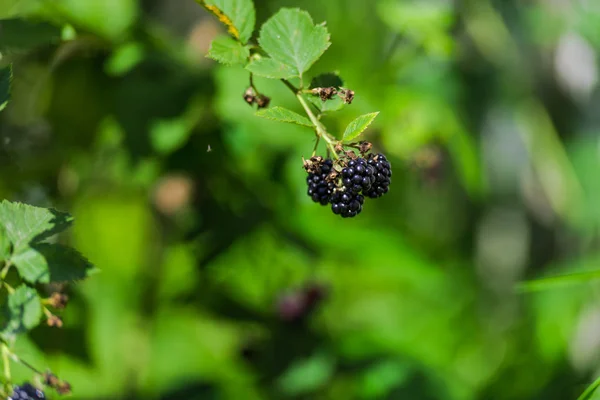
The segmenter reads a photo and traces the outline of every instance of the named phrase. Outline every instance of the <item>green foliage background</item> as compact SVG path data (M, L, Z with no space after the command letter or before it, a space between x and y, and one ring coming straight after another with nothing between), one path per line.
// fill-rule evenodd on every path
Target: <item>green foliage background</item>
M72 231L60 240L74 246L103 272L70 289L72 299L63 316L66 325L60 330L40 326L18 341L16 353L33 364L48 367L73 385L75 399L208 399L576 399L599 371L598 302L600 200L598 141L600 130L597 63L600 52L600 7L593 2L398 0L255 0L257 27L282 6L307 9L315 22L327 21L332 45L308 74L337 71L357 94L354 103L324 120L340 138L347 124L361 114L379 110L367 137L393 161L394 176L390 194L371 204L355 220L343 220L307 198L301 157L311 155L314 136L305 128L258 118L242 98L249 76L242 67L221 67L206 57L211 39L227 30L193 0L3 0L0 9L0 62L13 61L12 99L0 116L0 198L68 211L76 218ZM311 280L329 285L329 296L304 324L291 325L277 318L277 297ZM302 113L288 89L279 82L256 78L255 84L277 105ZM28 378L30 372L14 367L17 381ZM522 284L527 280L556 275L566 276ZM561 67L565 51L571 70ZM439 164L424 166L423 160L439 159Z

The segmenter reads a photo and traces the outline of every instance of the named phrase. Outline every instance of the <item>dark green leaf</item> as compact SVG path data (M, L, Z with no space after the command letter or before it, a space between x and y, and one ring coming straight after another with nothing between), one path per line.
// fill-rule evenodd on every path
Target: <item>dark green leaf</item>
M73 221L72 217L68 214L51 209L41 208L5 200L0 203L0 224L4 226L8 237L12 243L16 251L26 247L30 242L42 240L66 229Z
M577 400L587 400L592 399L593 396L596 391L600 385L600 377L599 377L589 386L588 387Z
M196 0L217 17L222 23L226 25L230 34L235 38L246 44L252 35L255 23L255 9L252 0Z
M246 67L247 70L259 76L274 79L288 79L294 77L296 74L292 68L273 59L269 58L261 58L257 59L253 59Z
M267 21L261 28L259 42L262 48L274 59L291 67L295 75L300 76L311 67L330 46L329 33L324 25L314 25L311 16L304 10L283 8Z
M16 288L14 292L9 294L7 303L4 309L4 313L6 317L6 321L2 329L2 336L6 337L14 335L31 329L38 325L42 316L42 310L41 301L35 289L29 287L23 284Z
M10 98L10 93L12 78L12 67L13 66L9 65L0 69L0 111L2 111L7 105Z
M45 22L37 22L20 19L7 19L5 20L0 20L0 51L3 52L10 50L28 50L37 47L50 44L59 43L61 39L61 32L60 28Z
M249 56L249 52L248 48L237 41L228 36L219 36L212 41L208 56L213 59L221 63L228 65L233 65L240 64L245 65Z
M49 277L44 278L41 282L67 282L81 280L86 278L92 274L98 271L90 262L77 251L70 247L57 244L40 243L35 245L35 250L45 257L48 267L49 273Z
M256 115L265 118L281 122L293 123L298 125L310 127L314 127L310 120L292 111L278 106L270 108L261 110L256 113Z
M351 122L346 129L343 136L343 141L347 142L351 141L360 135L372 122L377 116L380 112L375 112L360 116Z
M335 73L326 73L314 77L311 81L310 88L325 87L333 87L338 88L343 86L343 80Z

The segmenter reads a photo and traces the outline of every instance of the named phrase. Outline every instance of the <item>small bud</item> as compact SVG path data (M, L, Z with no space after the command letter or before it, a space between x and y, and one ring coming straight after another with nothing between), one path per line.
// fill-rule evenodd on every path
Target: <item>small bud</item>
M347 89L341 89L340 92L341 96L346 104L351 104L354 98L355 92L351 90Z
M349 159L354 160L358 158L358 156L352 151L349 151L345 152L346 155Z
M67 304L69 299L68 295L62 293L56 292L51 295L51 296L48 300L47 304L52 307L58 309L63 309L65 308Z
M53 388L56 388L60 383L60 381L57 376L50 372L47 372L43 374L44 384Z
M341 143L337 143L334 148L334 149L336 153L340 153L343 152L343 147Z
M250 87L245 90L243 97L246 102L250 105L254 104L256 101L256 93L254 89L255 88Z
M256 100L255 100L257 104L259 109L265 108L268 107L268 106L270 102L270 98L264 95L260 94L257 97L256 95Z
M311 90L312 93L319 96L322 101L324 102L330 99L336 94L337 94L337 90L333 87L327 87L323 88L319 87Z
M53 315L49 315L47 321L48 326L53 327L61 328L63 326L63 322L61 318L57 316L52 314Z
M67 382L66 381L62 381L55 387L56 391L61 395L66 395L71 393L72 389L71 385Z

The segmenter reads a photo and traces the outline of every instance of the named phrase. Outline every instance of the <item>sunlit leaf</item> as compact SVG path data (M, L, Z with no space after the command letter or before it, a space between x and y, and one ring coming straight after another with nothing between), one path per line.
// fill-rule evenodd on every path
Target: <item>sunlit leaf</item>
M246 67L247 70L259 76L274 79L288 79L296 75L293 69L289 66L275 60L271 58L264 57L257 59L253 59Z
M36 207L20 203L12 202L5 200L0 203L0 224L4 226L8 237L15 248L16 251L27 246L31 241L44 239L65 229L72 223L72 219L70 215L51 209Z
M264 118L282 122L292 123L303 126L312 127L314 126L310 120L292 111L278 106L277 106L257 111L256 115Z
M228 36L219 36L212 41L208 56L213 59L219 62L227 65L246 64L249 54L248 48L237 41Z
M368 127L377 116L380 112L375 112L360 116L351 122L347 127L343 135L343 141L347 142L351 141L360 135L363 131L367 129Z
M42 316L42 311L41 300L38 295L36 290L25 285L20 285L8 297L8 301L5 307L4 312L6 317L6 321L2 331L2 336L7 337L33 328L39 324Z
M323 25L314 25L311 16L304 10L283 8L267 21L261 28L259 42L262 48L274 59L291 67L294 74L300 76L317 61L330 45L328 29Z
M255 21L255 9L252 0L195 0L212 13L227 27L230 34L235 38L239 40L244 44L248 42L254 29Z

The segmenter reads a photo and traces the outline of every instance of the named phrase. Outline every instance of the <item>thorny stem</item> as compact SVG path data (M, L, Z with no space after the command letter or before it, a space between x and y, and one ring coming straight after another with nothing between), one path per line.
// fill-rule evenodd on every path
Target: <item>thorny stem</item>
M298 89L288 81L282 78L282 82L296 95L296 97L304 109L309 118L315 127L315 130L318 138L322 138L327 144L328 149L330 150L334 158L339 158L335 149L336 140L328 133L325 127L314 114L310 108L306 101L302 95L302 90ZM316 144L315 149L316 151ZM318 140L317 143L318 146Z

